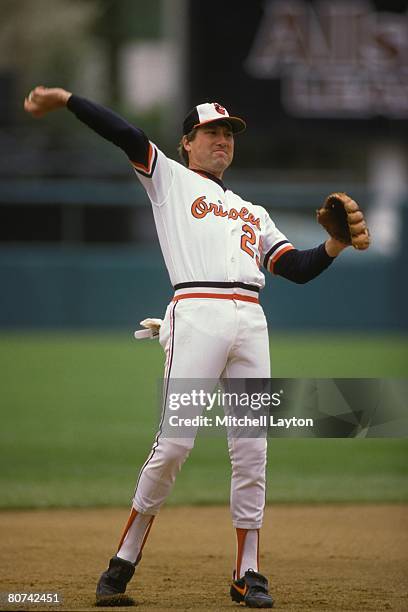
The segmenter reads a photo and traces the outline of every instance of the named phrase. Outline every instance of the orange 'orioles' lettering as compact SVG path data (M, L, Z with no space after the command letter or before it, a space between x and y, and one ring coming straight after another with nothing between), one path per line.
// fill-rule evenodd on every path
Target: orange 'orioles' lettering
M208 206L204 200L205 200L205 196L201 196L194 201L191 208L191 211L194 217L200 219L204 218L209 211Z
M200 196L193 201L191 208L191 212L194 217L198 219L202 219L206 217L207 214L212 213L216 216L223 217L234 220L239 219L258 228L260 231L260 219L255 217L252 213L249 213L248 209L244 207L239 211L232 207L229 211L224 211L223 207L221 202L217 203L208 203L204 200L206 196ZM253 256L253 252L251 252L251 256ZM250 244L256 244L251 242L250 242ZM245 248L244 250L249 253ZM251 227L251 231L253 231Z

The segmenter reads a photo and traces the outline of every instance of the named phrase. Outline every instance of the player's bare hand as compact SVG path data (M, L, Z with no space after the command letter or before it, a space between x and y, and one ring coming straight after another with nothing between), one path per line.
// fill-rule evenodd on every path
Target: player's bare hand
M72 93L60 88L47 88L43 86L36 86L24 100L24 109L34 117L39 118L49 112L66 106L68 100Z
M343 250L349 246L349 245L343 243L343 242L339 241L332 237L328 238L325 243L325 247L327 254L331 257L337 257Z

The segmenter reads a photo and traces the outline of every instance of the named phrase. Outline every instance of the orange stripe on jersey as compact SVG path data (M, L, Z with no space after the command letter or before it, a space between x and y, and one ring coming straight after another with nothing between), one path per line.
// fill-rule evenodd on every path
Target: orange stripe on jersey
M173 298L173 301L178 301L182 299L193 298L204 298L221 299L225 299L243 301L251 302L255 303L259 303L259 299L256 297L248 296L237 294L225 294L203 293L190 293L178 295Z
M278 252L275 256L271 258L268 264L269 272L273 272L274 265L280 258L283 254L291 250L294 250L295 246L288 244L287 246Z
M132 160L132 165L137 169L149 174L151 170L152 161L153 153L153 148L150 142L149 145L149 150L147 166L142 165L144 164L139 164L133 161Z

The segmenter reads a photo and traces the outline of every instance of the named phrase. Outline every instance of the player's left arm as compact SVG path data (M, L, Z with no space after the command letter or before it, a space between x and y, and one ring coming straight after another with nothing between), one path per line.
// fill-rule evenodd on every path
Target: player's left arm
M334 260L347 246L331 237L326 242L314 248L303 250L296 249L276 226L265 211L263 243L264 247L263 265L269 272L283 277L291 281L299 284L303 284L308 282L315 278L330 266Z
M343 244L340 248L334 244L329 240L314 248L303 250L294 249L285 253L276 261L271 270L275 274L299 284L304 284L314 279L330 266L336 257L345 247Z

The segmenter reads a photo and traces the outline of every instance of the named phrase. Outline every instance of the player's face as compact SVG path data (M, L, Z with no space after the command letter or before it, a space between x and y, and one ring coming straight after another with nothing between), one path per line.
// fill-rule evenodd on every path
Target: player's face
M189 154L189 167L200 170L204 170L220 178L231 163L233 159L234 149L234 139L231 127L226 123L209 123L208 125L198 128L194 140L190 141L185 141L185 147Z

